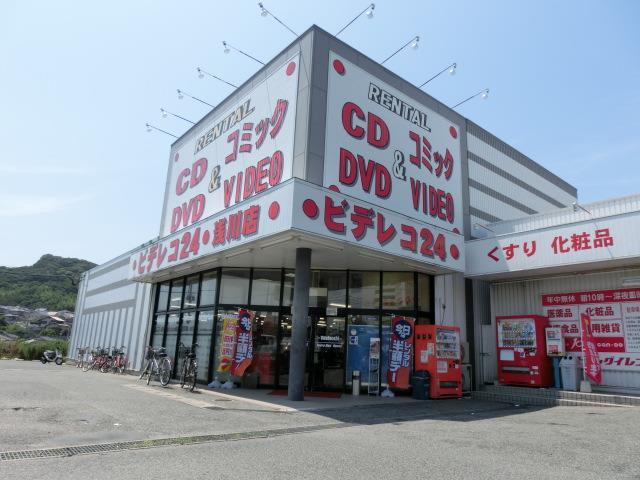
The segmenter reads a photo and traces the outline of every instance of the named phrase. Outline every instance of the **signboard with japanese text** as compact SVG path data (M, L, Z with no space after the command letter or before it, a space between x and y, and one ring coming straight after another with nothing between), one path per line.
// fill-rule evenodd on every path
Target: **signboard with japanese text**
M277 185L292 176L292 158L300 56L296 55L235 103L231 108L212 119L199 125L196 136L172 152L169 168L161 237L171 234L223 210L232 208L237 204Z
M464 271L464 240L461 235L416 220L343 194L335 189L330 190L303 182L296 182L293 219L291 224L296 229L351 243L418 262L441 266L459 272Z
M582 351L584 360L583 364L585 376L589 378L594 384L599 385L602 381L602 373L596 340L595 340L591 330L591 320L588 314L582 313L580 314L581 322L581 331Z
M442 229L462 233L463 221L460 132L458 126L347 60L331 51L329 61L325 155L324 160L324 187L336 187L345 194L373 205L387 209Z
M388 370L387 374L389 387L392 387L405 389L409 387L409 380L413 358L414 327L415 319L407 317L396 316L392 318L388 356Z
M615 260L636 257L640 257L640 216L640 212L620 216L533 231L485 238L466 242L466 275L475 276L514 272Z
M160 239L141 249L130 257L129 279L140 279L147 275L209 255L218 253L279 232L290 229L291 225L293 189L295 184L289 182L246 201L236 207L221 212L180 231Z
M220 373L230 372L233 364L235 352L237 334L238 320L238 316L235 314L231 315L223 315L221 319L223 323L221 344L220 359L218 370Z
M561 327L546 327L545 330L546 348L546 352L547 356L556 356L560 357L565 356L566 351L565 348L565 342L563 336L563 332Z
M235 349L231 370L231 374L239 377L243 376L245 371L251 364L253 360L253 323L255 316L255 312L244 309L240 309L238 313L237 329Z
M562 328L566 352L581 353L583 348L581 317L586 315L590 320L590 335L599 354L603 370L640 370L640 287L609 290L589 291L566 293L550 293L542 296L543 314L548 317L551 326Z

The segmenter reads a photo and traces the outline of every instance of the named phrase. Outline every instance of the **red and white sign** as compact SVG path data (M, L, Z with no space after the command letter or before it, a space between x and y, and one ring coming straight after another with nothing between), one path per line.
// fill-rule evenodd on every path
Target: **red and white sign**
M579 353L583 351L583 332L581 326L581 318L586 315L589 319L590 331L590 338L599 354L602 368L606 370L640 370L640 287L623 289L546 294L542 295L543 312L549 319L551 326L561 328L565 341L565 347L568 352Z
M176 266L204 256L218 253L291 228L292 200L294 193L294 185L292 181L287 184L278 186L233 208L221 212L180 231L154 242L131 255L130 260L129 279L138 279L155 272Z
M460 131L457 125L331 51L329 61L326 136L324 164L324 187L338 187L341 192L374 205L383 207L416 220L459 233L463 231L463 208L462 204Z
M466 242L467 255L466 266L466 276L477 276L530 270L613 260L640 256L640 244L637 240L640 236L640 213L633 213L600 221L584 222L568 226L556 227L524 233L500 235Z
M596 344L591 332L591 321L588 314L582 313L581 315L582 343L582 348L584 360L583 363L585 376L589 378L594 383L598 385L602 382L602 373L598 351Z
M330 190L304 182L296 182L293 219L292 223L294 228L300 230L351 243L389 254L399 256L419 262L441 266L460 272L464 270L464 240L461 235L416 220L343 194L336 189Z
M297 54L228 109L210 120L199 124L196 134L172 151L170 159L161 237L168 235L261 193L291 177L299 65L299 57Z

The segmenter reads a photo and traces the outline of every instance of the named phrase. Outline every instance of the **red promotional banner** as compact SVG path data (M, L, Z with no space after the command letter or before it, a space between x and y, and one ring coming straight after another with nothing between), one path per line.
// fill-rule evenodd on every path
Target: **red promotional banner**
M253 347L252 328L255 312L243 309L241 309L238 314L237 337L235 353L231 370L231 374L235 376L242 376L247 368L252 363L253 357Z
M592 334L591 325L591 320L588 314L581 314L582 345L584 360L584 371L586 376L594 383L598 385L601 383L602 375L600 361L595 340Z
M411 367L414 335L414 319L406 317L397 316L392 318L392 324L388 356L389 360L388 381L389 387L401 388L405 389L409 387L410 365Z

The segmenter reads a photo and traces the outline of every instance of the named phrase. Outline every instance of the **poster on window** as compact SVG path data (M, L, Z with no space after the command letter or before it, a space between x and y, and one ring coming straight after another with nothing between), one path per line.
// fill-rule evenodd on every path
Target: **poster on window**
M234 358L236 343L236 337L238 321L238 317L235 313L230 315L223 315L221 319L223 323L221 346L220 359L218 370L218 372L230 372Z
M549 318L550 326L562 328L566 351L581 355L583 351L583 341L581 323L581 318L584 314L590 318L590 335L598 352L601 368L607 370L640 371L640 288L627 288L623 289L543 294L542 298L543 312Z
M407 389L409 386L413 348L414 332L414 318L395 316L392 320L392 326L390 336L390 342L388 355L389 365L387 376L389 386L393 388Z
M255 312L244 309L240 309L238 315L238 319L236 331L237 333L236 347L231 370L231 374L235 376L241 377L252 362L253 358L253 344L252 329Z

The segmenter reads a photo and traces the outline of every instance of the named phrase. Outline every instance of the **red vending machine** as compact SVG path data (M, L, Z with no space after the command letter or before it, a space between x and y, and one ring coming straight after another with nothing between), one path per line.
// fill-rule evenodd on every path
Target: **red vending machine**
M430 375L430 389L429 398L462 397L462 374L461 365L460 332L459 327L430 325L415 325L415 371L428 371Z
M520 386L547 387L554 385L552 362L550 358L546 355L545 338L545 329L548 325L548 318L536 315L527 315L525 316L510 316L496 317L497 328L498 378L500 384Z

